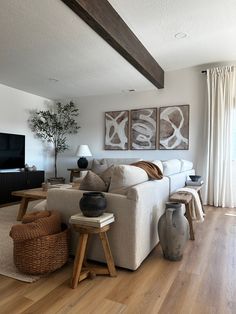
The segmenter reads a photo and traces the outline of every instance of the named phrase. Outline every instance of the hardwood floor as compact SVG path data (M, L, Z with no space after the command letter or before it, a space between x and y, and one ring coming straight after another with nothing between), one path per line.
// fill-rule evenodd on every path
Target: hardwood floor
M171 262L163 259L161 249L158 245L138 270L134 272L118 269L118 277L114 278L99 276L92 280L88 279L80 283L76 289L71 289L69 285L72 268L72 262L62 269L34 283L28 284L5 277L0 275L0 313L8 314L19 313L61 313L144 313L183 313L217 313L221 314L230 313L236 313L236 209L226 209L206 207L207 216L204 223L195 223L194 227L195 233L195 241L189 241L186 247L183 259L179 262Z

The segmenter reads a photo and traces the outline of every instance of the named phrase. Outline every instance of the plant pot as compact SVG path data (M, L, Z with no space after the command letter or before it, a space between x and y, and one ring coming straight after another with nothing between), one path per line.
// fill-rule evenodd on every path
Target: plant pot
M53 185L56 184L65 184L65 178L61 177L57 177L59 178L51 178L47 179L47 182Z
M164 258L173 261L177 261L182 259L184 248L186 243L189 238L189 225L187 220L183 214L180 203L168 202L166 204L166 210L159 220L158 225L158 231L160 242L163 252Z
M104 212L107 205L107 201L104 194L100 192L87 192L83 193L83 196L80 201L80 208L84 216L91 217L96 217L101 216Z

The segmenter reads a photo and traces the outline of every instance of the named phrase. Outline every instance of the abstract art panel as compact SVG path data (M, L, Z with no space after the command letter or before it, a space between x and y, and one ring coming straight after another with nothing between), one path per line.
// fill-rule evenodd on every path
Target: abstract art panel
M129 145L128 141L129 121L129 111L125 110L126 111L115 111L105 112L105 150L127 150Z
M189 150L189 105L182 105L178 106L160 107L159 136L159 150Z
M156 127L157 121L157 108L142 108L144 109L131 110L131 126L130 133L131 149L134 150L152 150L156 149L156 133L157 125Z

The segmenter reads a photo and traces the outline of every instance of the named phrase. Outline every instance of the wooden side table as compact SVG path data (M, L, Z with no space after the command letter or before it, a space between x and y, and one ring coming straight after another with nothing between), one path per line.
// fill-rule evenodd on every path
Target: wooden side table
M70 171L70 182L73 182L73 178L76 177L80 177L82 171L87 171L92 169L88 168L84 169L76 168L69 168L66 170Z
M76 288L79 282L88 277L92 278L97 275L109 275L115 278L117 275L113 259L108 240L106 232L110 229L110 224L105 225L104 227L98 227L86 226L81 223L79 224L72 224L74 229L79 232L79 240L77 246L76 256L75 257L72 277L71 284L72 289ZM86 253L88 241L88 237L94 234L98 234L101 240L106 260L107 264L107 268L89 267L86 262Z

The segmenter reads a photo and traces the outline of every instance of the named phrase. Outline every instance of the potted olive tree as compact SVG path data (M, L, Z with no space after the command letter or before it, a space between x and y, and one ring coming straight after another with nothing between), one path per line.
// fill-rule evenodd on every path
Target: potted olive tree
M76 118L79 114L79 110L73 102L69 102L68 104L64 105L60 103L55 104L50 110L42 110L34 112L31 116L29 120L29 124L32 131L42 140L53 144L54 152L54 178L50 178L48 181L52 183L64 183L65 179L61 177L58 177L57 168L57 158L59 153L63 152L69 148L66 135L69 134L74 134L78 132L79 127Z

